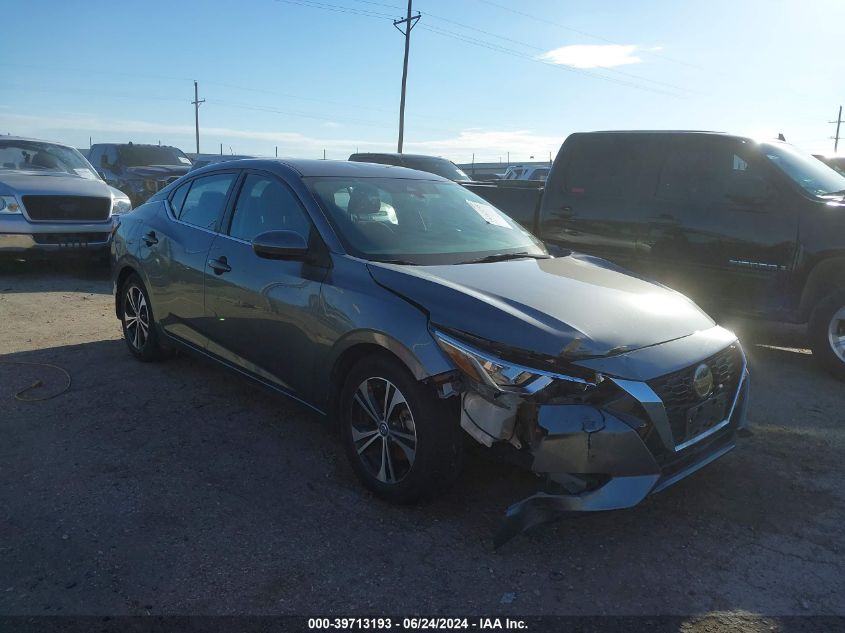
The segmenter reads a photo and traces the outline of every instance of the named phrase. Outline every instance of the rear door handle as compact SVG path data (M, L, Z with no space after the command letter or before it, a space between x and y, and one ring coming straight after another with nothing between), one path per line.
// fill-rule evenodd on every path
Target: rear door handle
M143 239L147 246L151 246L158 243L158 239L154 231L150 231L144 235L142 239Z
M214 270L215 274L220 275L226 272L231 271L231 266L229 265L225 256L223 256L217 259L208 259L208 266Z
M563 206L553 212L553 216L557 219L565 220L570 219L576 215L572 207L568 206Z

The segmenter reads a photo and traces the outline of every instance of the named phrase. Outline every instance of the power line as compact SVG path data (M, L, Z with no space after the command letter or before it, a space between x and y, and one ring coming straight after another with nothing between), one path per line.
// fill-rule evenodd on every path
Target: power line
M541 64L564 71L579 74L628 87L667 96L678 97L683 96L677 93L650 87L633 82L606 76L595 72L566 65L552 63L512 49L436 27L422 25L422 29L447 37L459 40L466 43Z
M834 138L835 140L834 153L838 152L838 144L840 136L840 127L842 120L842 107L840 104L837 120L835 121L829 121L829 124L836 123L836 133Z
M516 44L523 47L540 52L546 52L548 49L513 38L495 33L426 11L423 13L428 17L457 26L457 27L476 32L504 41ZM657 80L650 79L636 74L623 71L613 68L602 68L603 71L615 74L637 80L664 86L680 92L693 92L688 89L669 83ZM370 0L353 0L358 2L399 9L399 7ZM591 73L598 78L603 76L597 73ZM545 61L531 57L531 61Z
M619 45L624 45L619 42L556 22L550 20L546 17L542 17L538 16L505 6L491 0L478 0L478 1L505 11L513 13L547 25L551 25L592 39L610 44ZM652 51L643 51L647 54L664 59L671 62L702 70L706 70L703 67L681 60Z
M677 97L681 95L661 90L651 89L631 81L620 80L594 72L565 65L551 63L521 52L506 48L499 45L449 31L438 27L422 26L423 29L479 46L550 66L617 84L660 94ZM313 8L359 15L376 19L392 17L382 13L351 7L312 0L276 0L276 2L283 2ZM615 71L619 74L629 75L633 78L648 81L652 81L620 71ZM676 90L686 90L678 87L672 87Z

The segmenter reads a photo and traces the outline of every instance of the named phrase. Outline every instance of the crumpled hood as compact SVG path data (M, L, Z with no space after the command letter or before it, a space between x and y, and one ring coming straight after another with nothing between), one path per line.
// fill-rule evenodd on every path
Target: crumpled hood
M153 179L158 180L181 176L187 173L191 165L153 165L149 166L125 167L121 175L122 179L126 180L135 179Z
M39 195L71 195L101 197L111 197L111 189L105 182L99 179L92 179L74 175L55 172L0 171L0 195L26 195L30 194Z
M370 273L377 283L426 310L433 325L465 333L526 352L570 359L608 355L645 347L680 338L713 327L714 322L692 302L681 294L626 273L604 260L581 254L544 260L525 259L492 263L436 266L405 266L377 263L369 263Z

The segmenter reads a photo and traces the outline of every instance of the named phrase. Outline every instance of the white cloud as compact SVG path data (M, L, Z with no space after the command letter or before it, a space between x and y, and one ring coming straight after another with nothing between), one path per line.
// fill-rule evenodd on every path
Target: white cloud
M170 124L130 119L107 119L84 113L77 113L52 116L15 114L0 112L0 130L14 134L64 142L80 147L87 147L89 135L96 142L121 142L131 140L141 143L161 143L179 146L188 152L194 149L194 126L190 124ZM202 126L201 131L202 150L213 153L221 142L238 153L272 156L277 145L280 156L321 157L325 148L328 158L344 159L354 151L379 151L394 152L396 148L393 133L379 134L379 138L322 138L298 132ZM442 156L461 163L470 162L475 153L476 162L504 161L509 153L512 161L540 160L547 160L550 152L555 155L565 135L546 136L534 134L529 130L486 130L473 128L463 130L451 136L419 141L406 138L404 151Z
M539 60L558 65L565 65L581 69L598 68L607 68L624 65L639 63L643 60L633 54L640 48L635 45L625 45L609 44L607 45L570 45L551 50L538 56Z

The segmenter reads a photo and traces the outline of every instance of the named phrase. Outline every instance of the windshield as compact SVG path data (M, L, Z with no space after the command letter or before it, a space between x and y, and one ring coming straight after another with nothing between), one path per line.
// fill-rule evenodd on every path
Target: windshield
M408 168L420 170L430 173L455 181L469 181L471 180L467 174L458 168L455 164L448 160L439 158L415 157L406 157L403 158L403 165Z
M808 154L803 154L788 144L762 144L761 148L768 160L811 195L818 196L834 193L845 193L845 177L830 167Z
M192 161L182 152L176 148L165 146L125 145L118 148L120 163L124 166L129 167L159 165L181 165L190 166Z
M543 256L548 254L540 242L501 212L476 195L459 185L445 182L389 178L321 177L305 179L309 188L326 213L347 250L352 254L365 259L425 265L463 263L489 256L516 253Z
M18 171L31 171L49 173L67 173L90 179L100 179L88 161L76 150L69 147L38 141L8 140L0 140L0 169Z

